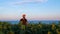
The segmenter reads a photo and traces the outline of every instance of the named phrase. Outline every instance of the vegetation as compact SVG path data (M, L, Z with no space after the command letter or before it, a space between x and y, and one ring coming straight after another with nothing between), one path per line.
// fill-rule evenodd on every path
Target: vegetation
M58 24L53 23L51 24L43 24L40 22L37 24L28 24L28 25L27 27L26 25L26 29L23 30L23 29L21 29L21 24L20 23L18 24L11 24L7 22L0 22L0 34L60 34L60 20ZM25 28L25 27L22 26L24 28Z

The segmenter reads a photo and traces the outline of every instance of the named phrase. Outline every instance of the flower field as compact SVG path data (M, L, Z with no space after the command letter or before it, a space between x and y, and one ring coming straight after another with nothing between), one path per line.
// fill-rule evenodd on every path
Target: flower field
M30 24L30 23L25 27L22 26L24 28L21 28L21 25L20 23L18 24L12 24L8 22L0 22L0 34L60 34L60 20L58 24L53 23L51 24L43 24L40 22L37 24Z

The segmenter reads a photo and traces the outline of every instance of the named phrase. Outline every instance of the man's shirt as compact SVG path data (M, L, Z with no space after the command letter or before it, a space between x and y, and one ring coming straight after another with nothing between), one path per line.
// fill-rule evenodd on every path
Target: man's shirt
M23 18L19 21L21 21L23 25L27 25L27 19L23 19Z

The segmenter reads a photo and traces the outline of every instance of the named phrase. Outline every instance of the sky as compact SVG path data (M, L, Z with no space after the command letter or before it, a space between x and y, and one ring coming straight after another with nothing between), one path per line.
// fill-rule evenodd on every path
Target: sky
M22 18L22 14L26 14L26 19L31 20L60 20L60 0L0 0L0 20L20 20Z

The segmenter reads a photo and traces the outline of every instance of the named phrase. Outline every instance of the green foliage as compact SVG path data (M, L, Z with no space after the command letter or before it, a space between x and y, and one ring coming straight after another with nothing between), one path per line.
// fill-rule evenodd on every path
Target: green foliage
M58 33L59 34L60 30L60 22L59 20L59 24L51 23L53 24L42 24L42 22L40 22L37 24L28 24L28 27L27 25L25 30L22 30L21 28L21 24L20 23L18 24L11 24L8 22L0 22L0 34L21 34L21 30L22 32L26 32L28 34L28 33L31 34L57 34Z

